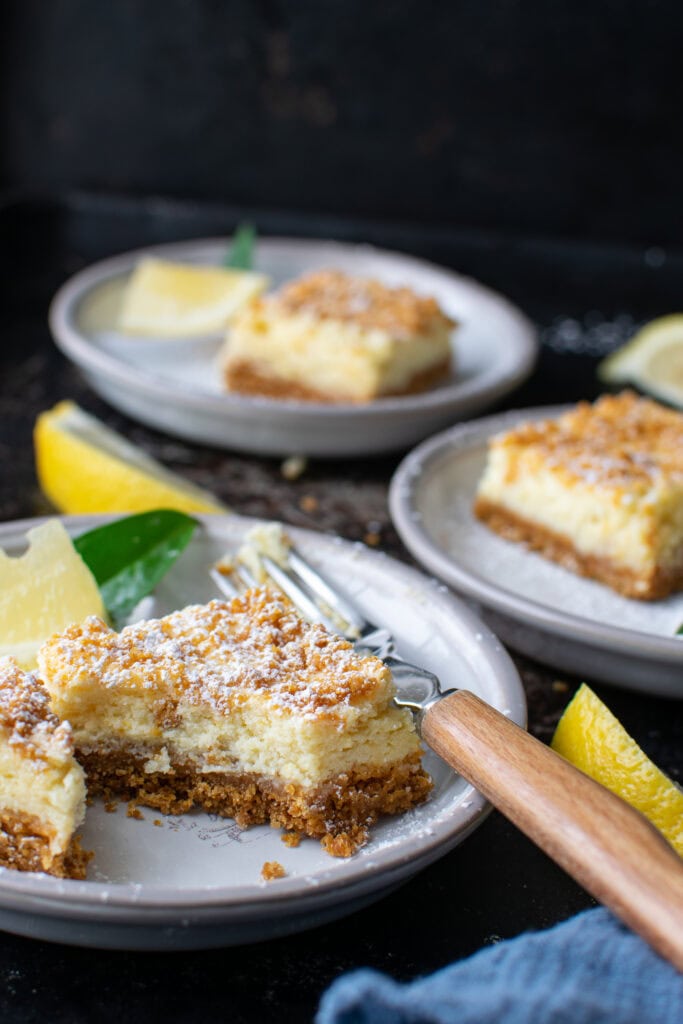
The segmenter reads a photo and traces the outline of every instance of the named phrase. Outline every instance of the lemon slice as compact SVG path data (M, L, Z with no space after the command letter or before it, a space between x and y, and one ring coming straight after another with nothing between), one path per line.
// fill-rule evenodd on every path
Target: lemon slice
M599 378L608 383L631 382L670 403L683 407L683 314L672 314L652 321L644 327L624 346L604 360L598 368Z
M11 655L25 669L35 668L37 650L47 637L91 615L105 617L103 602L94 577L75 549L62 523L55 518L27 532L28 550L20 557L11 557L0 550L0 656Z
M167 508L189 513L217 513L227 511L226 507L208 492L195 486L164 467L151 457L72 402L64 401L39 416L35 424L34 441L37 474L41 489L58 510L69 514L90 513L134 513L160 508Z
M118 326L121 331L128 334L163 337L189 337L221 332L239 308L265 290L269 280L264 276L253 272L218 267L183 264L146 257L138 263L124 292Z
M606 706L584 683L566 709L557 727L551 747L585 773L625 800L649 819L660 831L679 854L683 857L683 792L649 759Z

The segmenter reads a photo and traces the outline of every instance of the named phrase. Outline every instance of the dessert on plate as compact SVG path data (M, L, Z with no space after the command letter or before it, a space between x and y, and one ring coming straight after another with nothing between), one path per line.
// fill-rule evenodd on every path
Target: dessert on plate
M347 641L301 619L285 598L264 588L255 588L237 599L187 607L158 620L139 622L116 633L94 616L46 642L39 652L39 665L56 714L72 723L78 756L87 771L89 792L131 799L169 813L181 813L197 805L208 811L235 818L241 826L265 822L320 839L330 853L346 856L366 839L368 829L380 814L404 812L426 798L432 785L421 764L421 748L409 713L392 705L393 684L389 670L378 658L359 655Z
M267 288L268 279L264 275L225 267L184 264L148 257L138 263L126 287L119 316L119 328L125 334L177 338L198 336L221 332L235 313L246 303Z
M384 396L405 394L426 389L448 375L451 364L451 336L454 326L433 298L419 295L407 287L390 287L374 279L358 278L333 270L308 274L283 286L279 291L248 303L232 320L221 361L227 389L240 393L334 403L365 403Z
M23 871L42 871L59 877L84 878L90 856L82 850L78 838L73 835L84 819L86 790L83 771L74 758L73 738L69 724L61 721L50 711L48 694L36 676L21 670L13 658L0 658L0 865Z
M490 440L486 467L478 487L474 508L477 517L505 538L524 543L533 550L575 572L596 579L628 597L649 600L661 599L683 587L683 415L629 391L616 395L604 395L592 405L584 402L556 418L528 421Z

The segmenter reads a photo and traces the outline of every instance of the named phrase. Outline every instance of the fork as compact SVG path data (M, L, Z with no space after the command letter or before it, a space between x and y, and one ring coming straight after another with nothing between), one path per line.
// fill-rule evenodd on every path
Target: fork
M436 675L399 657L391 631L370 621L293 547L288 549L286 566L262 554L261 563L268 576L289 598L304 617L346 637L360 651L375 654L390 668L398 689L395 703L414 712L417 731L428 746L469 782L594 897L608 907L664 957L683 972L683 861L645 817L471 692L460 689L442 690ZM222 593L232 596L259 583L246 567L237 562L230 577L214 568L209 572Z

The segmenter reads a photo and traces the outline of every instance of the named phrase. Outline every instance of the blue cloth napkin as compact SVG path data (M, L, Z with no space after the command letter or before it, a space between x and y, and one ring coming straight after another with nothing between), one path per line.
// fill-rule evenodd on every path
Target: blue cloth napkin
M403 985L373 970L363 969L342 976L324 993L315 1024L683 1024L683 977L602 907L585 912L549 930L524 935L487 948L428 977Z

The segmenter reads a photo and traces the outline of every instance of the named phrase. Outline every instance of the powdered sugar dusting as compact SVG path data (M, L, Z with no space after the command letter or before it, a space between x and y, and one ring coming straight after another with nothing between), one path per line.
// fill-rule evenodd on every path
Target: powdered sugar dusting
M508 450L519 450L526 472L541 463L556 474L613 491L625 491L624 498L640 499L653 504L660 493L683 483L683 416L648 399L640 398L628 391L615 396L606 394L593 405L583 401L570 411L556 418L529 421L494 439L493 444Z
M95 617L50 640L40 651L41 670L52 686L68 685L73 680L96 677L102 687L149 690L152 696L171 701L178 699L205 704L223 712L257 692L267 697L276 712L293 712L305 716L334 716L340 707L387 693L390 675L379 659L358 655L348 642L319 626L302 621L285 598L259 587L232 601L213 601L206 605L192 605L162 618L129 625L117 634Z
M68 759L73 753L73 739L70 724L61 721L50 711L48 693L35 674L23 671L12 658L4 657L0 659L0 728L6 735L6 739L10 746L25 756L39 761Z

